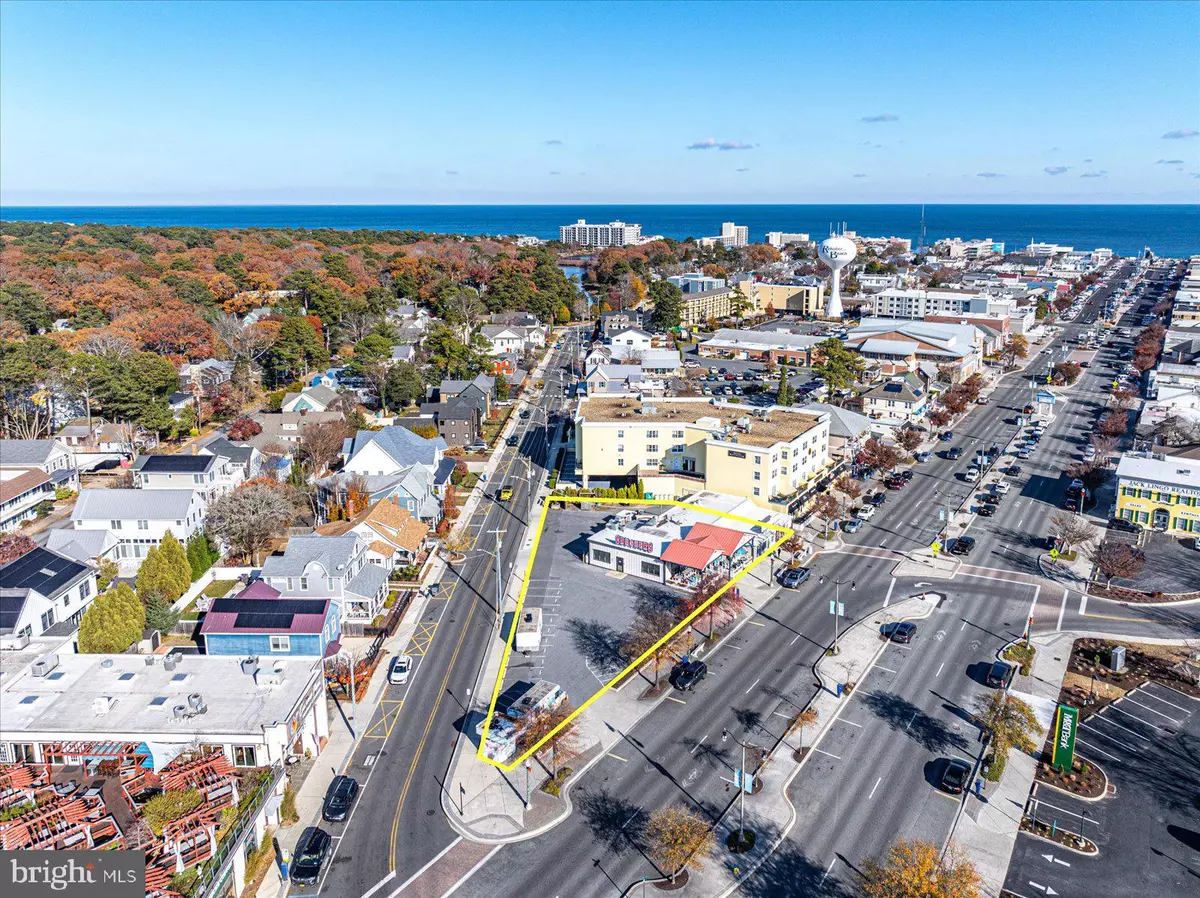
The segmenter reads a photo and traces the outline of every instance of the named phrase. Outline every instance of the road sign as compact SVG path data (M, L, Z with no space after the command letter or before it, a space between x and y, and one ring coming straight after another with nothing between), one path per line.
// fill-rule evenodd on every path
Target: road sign
M1077 709L1061 704L1057 708L1054 742L1052 752L1052 766L1061 771L1070 771L1073 765L1075 742L1075 736L1079 713Z
M935 540L932 544L930 548L933 555L936 558L942 547L940 541Z
M735 787L748 794L752 794L753 788L753 777L742 770L735 770L734 773L735 778L734 783Z

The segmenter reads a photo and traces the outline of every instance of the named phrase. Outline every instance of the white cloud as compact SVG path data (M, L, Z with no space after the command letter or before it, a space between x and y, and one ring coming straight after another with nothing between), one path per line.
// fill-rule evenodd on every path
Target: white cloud
M1080 175L1081 178L1103 178L1107 176L1106 170L1099 170L1097 171L1085 172Z
M1003 178L1005 176L1001 173L988 171L984 172L977 173L977 177L991 179Z
M886 114L880 114L863 117L859 120L863 123L889 123L899 121L899 115Z
M1162 139L1185 139L1200 136L1200 131L1192 129L1181 129L1168 132L1162 135Z
M1046 166L1043 170L1047 175L1056 176L1066 173L1071 168L1068 166Z
M1184 164L1184 160L1178 159L1159 159L1156 164L1180 165Z
M753 149L755 145L739 141L718 141L714 138L709 137L694 142L686 147L689 150L705 150L716 149L721 151L746 150Z

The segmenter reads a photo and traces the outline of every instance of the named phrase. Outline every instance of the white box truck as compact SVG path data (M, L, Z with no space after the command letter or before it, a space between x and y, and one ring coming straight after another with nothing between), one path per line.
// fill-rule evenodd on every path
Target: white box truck
M523 609L517 625L515 637L515 649L527 655L539 649L542 632L542 612L540 608Z

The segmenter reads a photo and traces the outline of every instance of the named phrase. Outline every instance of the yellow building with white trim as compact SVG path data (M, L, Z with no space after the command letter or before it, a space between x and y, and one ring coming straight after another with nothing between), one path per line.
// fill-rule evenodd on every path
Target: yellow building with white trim
M581 399L575 415L577 470L586 488L592 478L641 478L649 495L680 497L705 489L746 498L763 507L776 508L817 479L829 466L829 413L812 414L788 408L752 409L695 398L642 401L633 396L600 396Z
M1188 459L1145 453L1125 453L1117 467L1117 516L1124 520L1176 536L1200 535L1200 462Z

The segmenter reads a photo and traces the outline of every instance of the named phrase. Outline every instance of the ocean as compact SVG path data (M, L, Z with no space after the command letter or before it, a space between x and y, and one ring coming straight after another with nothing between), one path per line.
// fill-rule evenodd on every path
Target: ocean
M762 241L768 231L801 232L820 240L838 223L864 236L898 236L919 242L921 215L920 205L621 205L229 206L39 207L7 207L0 209L1 219L151 226L186 225L213 228L264 228L407 229L439 233L527 235L557 239L559 226L582 218L592 222L624 221L641 224L643 235L659 234L677 239L716 235L725 220L748 226L752 241ZM924 207L928 243L942 237L987 238L1004 242L1010 251L1034 241L1056 243L1084 250L1107 246L1120 255L1133 255L1148 247L1159 256L1178 257L1200 252L1200 205L931 205Z

